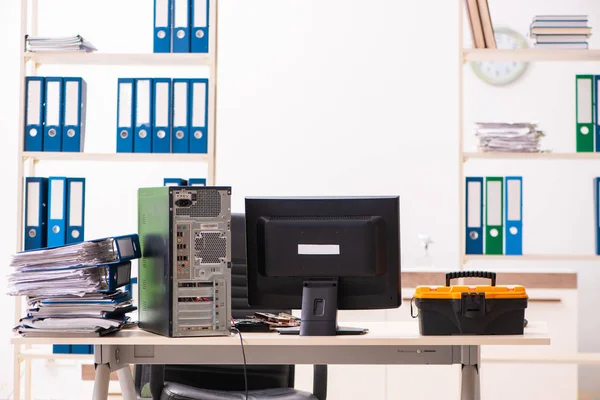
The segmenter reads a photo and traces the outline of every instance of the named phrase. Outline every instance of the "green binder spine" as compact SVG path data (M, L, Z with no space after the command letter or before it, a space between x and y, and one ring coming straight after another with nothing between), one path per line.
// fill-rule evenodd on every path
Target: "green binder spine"
M576 75L576 152L594 152L594 77L593 75Z
M485 207L486 213L485 255L502 255L503 253L503 204L503 183L504 179L501 177L486 177L486 198Z

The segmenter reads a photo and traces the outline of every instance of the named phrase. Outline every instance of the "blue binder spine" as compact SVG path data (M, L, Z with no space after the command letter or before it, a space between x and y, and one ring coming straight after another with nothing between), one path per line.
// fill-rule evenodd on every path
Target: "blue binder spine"
M130 234L128 235L118 236L99 239L92 240L89 242L98 242L105 241L108 239L112 239L114 244L114 249L118 258L114 261L117 263L133 260L141 257L141 250L140 246L139 237L137 234Z
M209 53L209 44L210 8L210 0L190 0L192 3L191 9L192 19L191 48L192 53Z
M172 0L154 0L154 53L170 53L171 51L172 11Z
M104 274L107 278L107 288L100 291L103 292L110 292L122 287L130 284L131 274L131 261L126 261L113 264L109 264L100 267L104 269Z
M189 109L190 127L190 142L189 153L201 153L206 154L208 151L208 100L208 79L190 79L190 105Z
M78 243L84 241L85 199L85 178L67 178L67 225L66 242L67 244Z
M153 107L153 87L151 78L139 78L135 80L135 109L134 113L135 117L135 127L134 148L134 152L139 153L148 153L152 152L152 129Z
M71 345L67 344L57 344L53 345L53 353L56 354L70 354L71 352Z
M82 152L84 147L85 129L86 102L87 92L87 84L82 78L66 77L63 80L64 105L63 126L63 140L62 147L64 152Z
M189 53L191 44L190 35L190 0L173 0L173 23L172 46L172 51L175 53Z
M188 185L191 186L206 186L207 184L207 180L204 178L190 178L188 182Z
M47 218L47 209L48 179L39 177L25 177L25 217L24 250L31 250L43 248L47 247L47 234L46 230Z
M505 255L523 255L522 244L522 234L523 226L522 222L523 218L522 211L522 177L505 177L505 236Z
M184 179L178 178L164 178L163 185L164 186L186 186L188 185L188 181Z
M171 138L172 96L171 92L172 84L172 80L168 78L155 78L153 81L153 97L154 115L152 127L152 152L157 153L171 153Z
M43 151L44 123L45 78L34 76L26 78L25 124L24 141L24 151Z
M483 234L483 196L484 186L482 177L466 177L466 195L465 199L466 209L466 231L466 236L465 240L466 246L466 254L483 254L484 235Z
M63 78L59 77L45 77L45 106L44 129L43 150L48 151L57 152L62 151L62 135L64 98L63 85Z
M595 227L595 231L596 251L596 255L600 255L600 177L594 178L594 207Z
M67 179L64 177L50 177L48 180L48 214L47 247L53 247L65 245L66 239L66 209Z
M118 94L117 117L117 144L116 149L119 153L124 152L133 153L134 143L134 106L135 94L134 79L130 78L118 78Z
M190 99L189 96L189 79L173 79L173 118L172 141L172 153L189 153L189 120L188 116L189 112L188 108Z
M71 345L71 353L74 354L89 354L89 345Z

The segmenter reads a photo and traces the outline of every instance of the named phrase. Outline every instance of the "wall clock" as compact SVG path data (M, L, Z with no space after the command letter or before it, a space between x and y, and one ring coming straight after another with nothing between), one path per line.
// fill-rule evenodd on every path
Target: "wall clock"
M527 68L528 63L515 61L483 61L479 62L472 62L471 66L474 72L480 79L489 84L496 86L500 86L509 84L515 81L523 75ZM522 35L515 31L509 28L500 27L495 29L495 38L498 49L508 49L512 50L525 49L529 47L527 39Z

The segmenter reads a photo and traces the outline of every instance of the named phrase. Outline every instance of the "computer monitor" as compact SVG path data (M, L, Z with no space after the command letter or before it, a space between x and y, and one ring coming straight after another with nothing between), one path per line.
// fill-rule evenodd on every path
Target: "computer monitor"
M302 309L299 335L326 336L340 334L364 334L364 329L344 328L337 326L337 309L353 310L397 308L401 305L400 277L399 196L391 197L309 198L245 198L247 252L248 296L249 305L256 308L275 308Z

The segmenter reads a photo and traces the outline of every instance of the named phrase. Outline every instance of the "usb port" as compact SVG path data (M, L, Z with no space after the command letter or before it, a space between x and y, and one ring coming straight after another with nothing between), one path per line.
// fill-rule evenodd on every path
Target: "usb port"
M187 261L188 257L187 256L183 256L184 261Z

